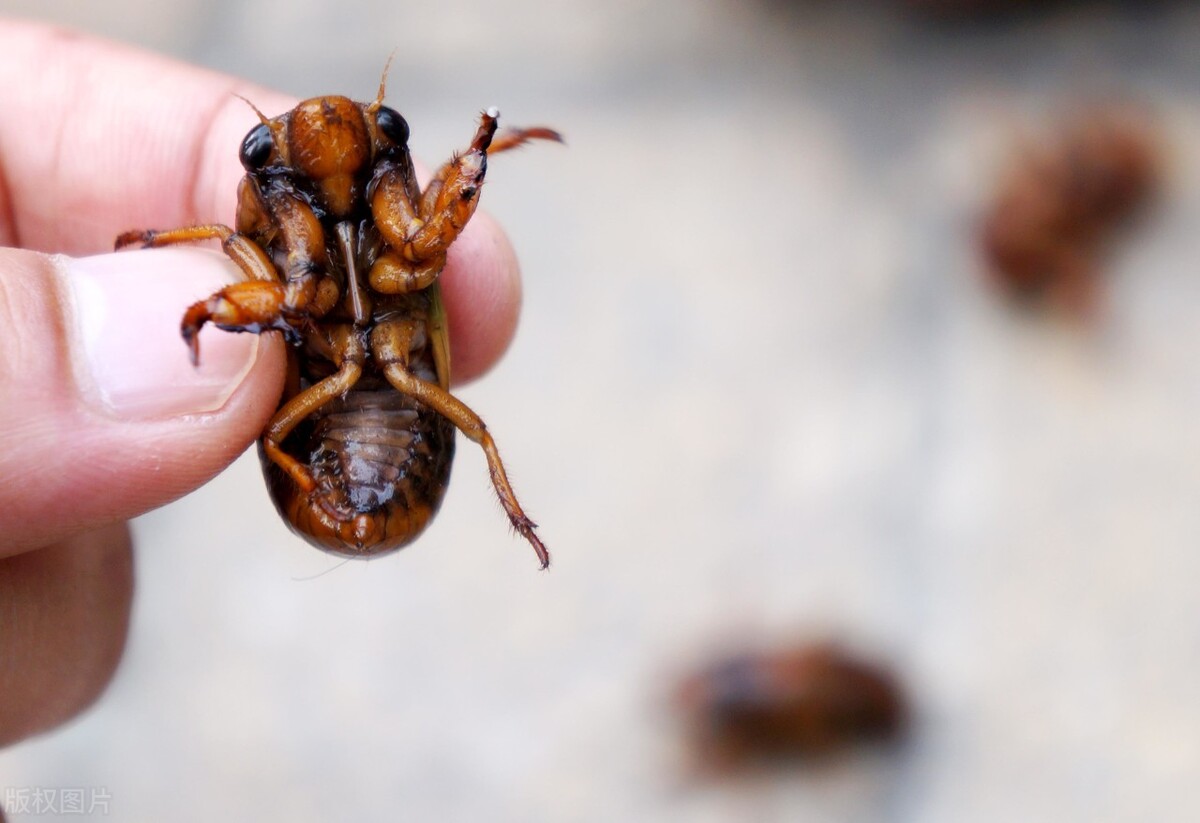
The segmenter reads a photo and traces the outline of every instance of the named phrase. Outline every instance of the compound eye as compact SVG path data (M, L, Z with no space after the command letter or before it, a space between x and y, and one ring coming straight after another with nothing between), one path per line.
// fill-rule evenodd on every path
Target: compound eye
M387 107L380 107L376 116L376 122L380 131L397 146L406 146L409 135L409 127L404 118L396 111Z
M244 168L248 171L254 171L260 169L269 159L274 147L273 138L269 127L265 124L259 124L247 134L241 146L239 157Z

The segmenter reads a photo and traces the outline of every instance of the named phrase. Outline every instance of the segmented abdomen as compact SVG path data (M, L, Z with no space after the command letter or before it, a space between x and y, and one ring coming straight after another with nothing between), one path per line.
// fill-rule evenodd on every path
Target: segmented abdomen
M355 390L326 404L300 425L284 443L285 451L308 466L319 486L315 498L301 492L288 476L269 465L267 475L273 499L295 531L318 548L346 556L376 555L399 549L417 537L437 511L447 486L454 450L454 427L447 419L384 384L376 387Z
M316 413L311 440L313 447L308 463L318 481L328 478L336 479L344 490L350 506L357 512L369 512L395 501L410 508L440 497L445 488L446 472L450 462L446 451L447 441L453 438L453 427L438 414L417 406L416 402L389 388L375 391L352 391L346 398L333 401Z

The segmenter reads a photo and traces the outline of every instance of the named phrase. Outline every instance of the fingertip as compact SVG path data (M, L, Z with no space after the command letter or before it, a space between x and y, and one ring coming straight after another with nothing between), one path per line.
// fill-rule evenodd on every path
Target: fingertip
M480 376L493 367L507 349L515 335L522 299L520 268L514 248L500 225L484 211L479 210L449 251L447 265L442 277L443 295L448 315L451 342L453 379L457 383L467 382Z

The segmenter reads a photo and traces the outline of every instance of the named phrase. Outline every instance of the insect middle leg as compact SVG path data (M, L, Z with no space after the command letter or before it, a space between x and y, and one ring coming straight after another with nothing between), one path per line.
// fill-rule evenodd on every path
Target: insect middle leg
M116 251L138 243L145 249L215 239L221 241L223 252L253 281L279 282L279 278L274 267L262 248L245 236L224 225L212 224L161 231L151 230L125 232L118 237L115 244Z
M415 321L398 319L381 323L373 330L370 342L371 352L390 384L400 392L419 401L448 419L469 439L483 449L487 461L491 482L512 525L532 546L543 568L548 567L550 560L548 551L535 532L536 524L524 513L509 482L495 443L482 419L466 405L440 386L417 377L408 368L410 345L415 332Z

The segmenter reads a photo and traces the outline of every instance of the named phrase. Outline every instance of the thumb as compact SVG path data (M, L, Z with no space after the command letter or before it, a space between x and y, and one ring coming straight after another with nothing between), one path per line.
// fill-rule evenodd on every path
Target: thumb
M168 502L203 484L251 444L275 409L284 376L283 346L272 338L207 332L201 336L201 365L194 370L179 334L179 321L186 307L237 278L236 269L219 254L193 248L118 253L77 259L0 248L0 557L48 544L84 530L131 517Z

